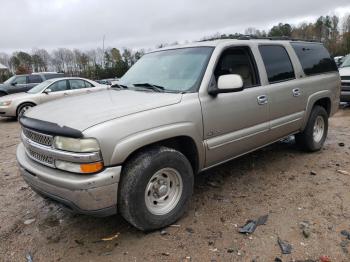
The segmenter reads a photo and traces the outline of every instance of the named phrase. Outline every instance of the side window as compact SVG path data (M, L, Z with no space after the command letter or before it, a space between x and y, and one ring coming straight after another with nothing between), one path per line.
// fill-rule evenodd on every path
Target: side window
M333 59L331 59L330 55L326 48L320 43L300 43L296 42L291 44L298 57L300 61L305 74L308 75L313 75L318 74L335 71L338 71L337 67Z
M86 89L87 88L90 88L95 86L89 82L85 81L84 81Z
M28 83L41 83L42 81L42 80L41 76L37 75L29 75L28 78Z
M64 77L64 74L44 74L45 79L47 80L51 79Z
M287 52L284 47L276 45L265 45L261 46L258 46L267 72L268 80L270 84L278 82L290 80L295 78L295 73L291 61Z
M14 79L13 83L20 84L26 84L27 82L26 76L17 76L15 80Z
M258 75L256 68L255 61L250 51L249 47L235 47L227 49L223 52L216 67L214 73L216 82L220 76L230 74L237 74L241 76L243 80L244 87L247 88L259 85L260 83Z
M84 82L86 81L80 80L76 79L78 80L69 80L70 87L72 90L85 88L85 84Z
M68 89L67 86L67 81L65 80L60 80L62 81L58 81L54 83L50 86L47 88L51 89L52 92L64 91Z

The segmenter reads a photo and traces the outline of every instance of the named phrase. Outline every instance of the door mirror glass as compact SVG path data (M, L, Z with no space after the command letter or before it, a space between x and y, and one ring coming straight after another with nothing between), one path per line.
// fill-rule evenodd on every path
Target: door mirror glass
M12 82L11 84L12 86L16 86L17 84L17 82Z

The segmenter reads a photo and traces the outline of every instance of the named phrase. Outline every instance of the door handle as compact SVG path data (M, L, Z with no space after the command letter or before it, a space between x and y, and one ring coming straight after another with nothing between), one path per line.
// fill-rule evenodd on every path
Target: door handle
M69 94L68 93L64 93L64 96L68 96Z
M292 90L293 96L296 97L300 96L301 94L301 92L299 88L296 88Z
M267 95L262 95L257 97L257 101L259 105L263 105L268 103L268 99Z

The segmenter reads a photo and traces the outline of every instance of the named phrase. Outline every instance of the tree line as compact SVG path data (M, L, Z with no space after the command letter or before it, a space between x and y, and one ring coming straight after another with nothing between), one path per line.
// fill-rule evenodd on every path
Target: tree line
M0 76L0 81L5 79L12 74L21 74L46 71L64 72L68 76L77 76L86 77L92 79L98 79L120 77L145 53L144 49L138 50L134 50L127 48L120 50L116 48L108 48L104 50L100 48L85 50L63 48L59 48L49 52L44 49L33 49L30 53L22 51L18 51L11 54L4 53L0 53L0 62L9 68L9 72ZM284 37L296 39L320 41L325 44L332 56L345 55L350 53L350 13L341 21L339 17L335 15L320 16L316 21L308 23L302 23L298 25L294 25L287 23L279 23L267 31L261 30L251 27L247 28L244 35L239 33L227 34L216 34L204 37L200 41L219 39L237 38L241 38L245 36L258 37ZM160 44L156 48L177 44L176 42L171 44Z

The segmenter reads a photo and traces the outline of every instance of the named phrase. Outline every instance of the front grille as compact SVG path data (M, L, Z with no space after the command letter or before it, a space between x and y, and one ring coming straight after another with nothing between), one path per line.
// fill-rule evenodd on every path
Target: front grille
M35 143L41 144L47 146L51 146L53 143L53 138L52 136L40 133L34 131L26 128L23 128L23 132L26 137L32 141L37 142Z
M341 76L341 80L350 80L350 76Z
M342 82L341 85L344 86L350 86L350 82Z
M27 154L33 159L45 165L47 165L53 167L54 165L54 159L52 157L41 154L32 150L33 149L27 148Z

